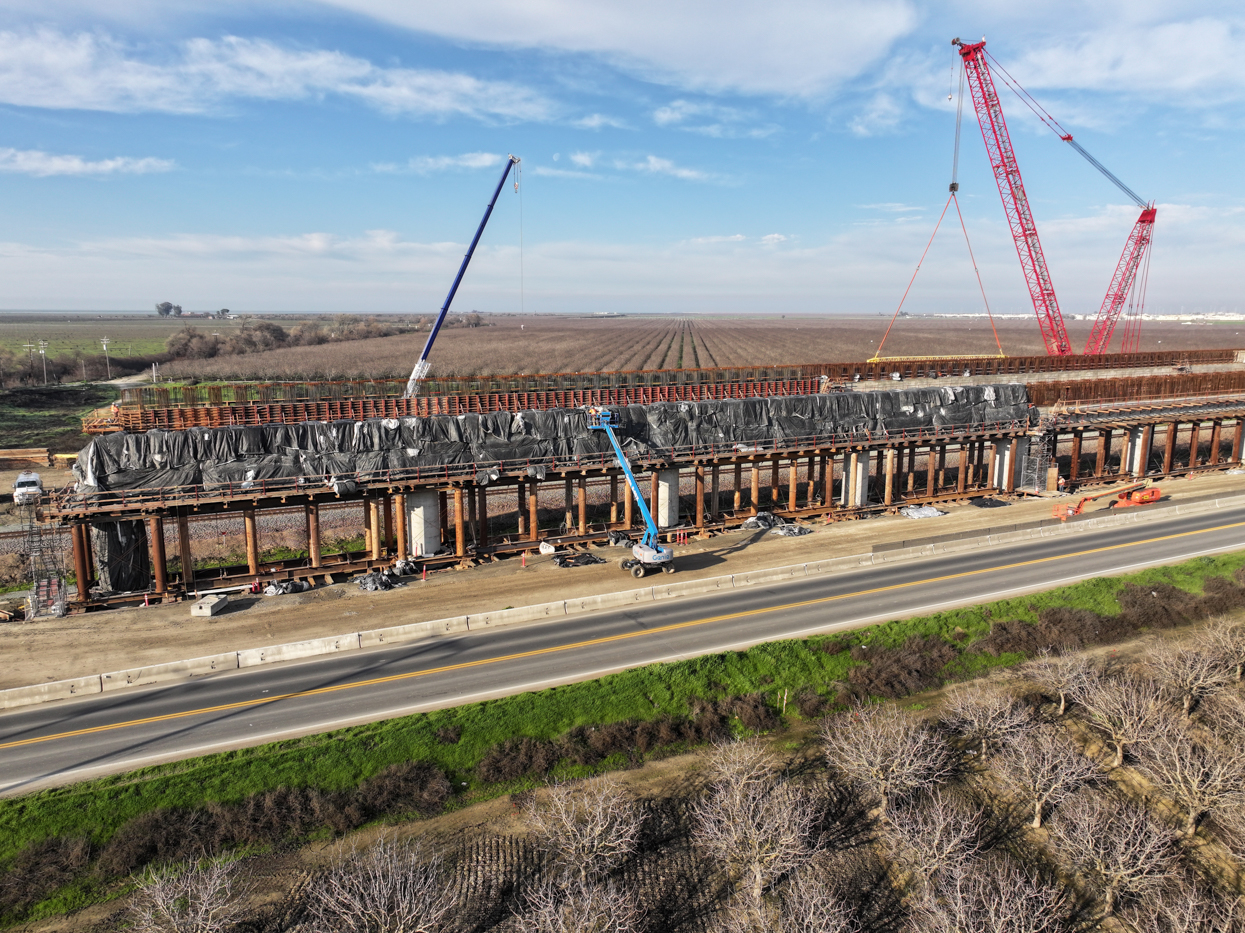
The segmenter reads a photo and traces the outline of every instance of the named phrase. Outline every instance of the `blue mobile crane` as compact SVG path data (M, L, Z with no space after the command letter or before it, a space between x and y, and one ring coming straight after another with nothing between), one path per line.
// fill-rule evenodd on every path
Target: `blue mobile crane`
M418 360L413 369L404 392L404 398L411 398L418 394L420 384L429 371L430 365L428 358L434 343L487 224L498 198L512 167L521 163L518 156L508 155L502 174L473 239L465 255L445 301L431 329L425 345ZM516 192L518 189L518 182L516 173Z
M675 572L672 548L660 546L658 528L646 504L631 468L614 431L612 414L609 410L593 407L586 409L589 429L604 431L612 446L619 465L622 469L645 523L645 531L639 543L632 546L632 558L624 558L619 562L622 569L628 571L636 578L642 578L649 569L659 569L666 574Z

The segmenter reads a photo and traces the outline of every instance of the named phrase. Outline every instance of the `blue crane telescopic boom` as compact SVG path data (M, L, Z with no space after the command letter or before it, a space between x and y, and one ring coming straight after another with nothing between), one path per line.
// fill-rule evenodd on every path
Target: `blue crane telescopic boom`
M503 171L477 230L465 255L445 301L433 325L425 345L408 381L403 398L411 398L418 393L420 384L430 368L428 357L453 300L487 224L501 190L505 183L512 167L520 162L519 157L508 155Z

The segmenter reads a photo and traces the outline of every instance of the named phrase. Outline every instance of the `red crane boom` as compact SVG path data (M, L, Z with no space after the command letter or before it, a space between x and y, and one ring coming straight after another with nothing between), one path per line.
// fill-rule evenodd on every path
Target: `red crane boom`
M1099 311L1083 352L1087 355L1097 355L1107 351L1126 299L1134 283L1137 271L1149 246L1156 214L1155 207L1146 207L1142 211L1129 236ZM1123 352L1137 349L1124 346Z
M999 100L984 52L985 42L965 44L956 39L953 44L959 47L983 138L1039 324L1048 355L1069 355L1072 351L1050 277Z

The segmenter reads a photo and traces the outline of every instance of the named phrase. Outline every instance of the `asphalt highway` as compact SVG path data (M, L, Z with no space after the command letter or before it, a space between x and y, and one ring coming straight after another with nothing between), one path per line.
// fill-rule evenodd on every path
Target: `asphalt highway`
M1245 549L1245 508L1209 512L914 561L638 605L542 623L227 672L184 683L93 696L0 713L0 794L9 795L166 761L586 679L620 669L733 649L764 641L811 634L1031 592L1095 576L1110 575L1217 552Z

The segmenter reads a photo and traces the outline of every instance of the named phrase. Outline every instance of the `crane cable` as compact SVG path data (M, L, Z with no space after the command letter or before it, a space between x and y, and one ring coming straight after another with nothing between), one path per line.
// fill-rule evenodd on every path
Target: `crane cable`
M520 284L521 314L525 314L525 274L524 251L523 187L520 183L522 171L522 166L519 162L515 167L514 190L519 195L520 203L519 209L520 219Z
M949 195L929 240L895 312L871 361L881 359L882 348L891 331L930 248L951 203L955 203L957 213L966 242L970 258L981 292L984 304L1000 356L1004 356L997 330L971 246L965 223L957 198L958 185L958 166L962 120L962 109L964 94L964 72L961 68L953 157L952 181L949 186Z

